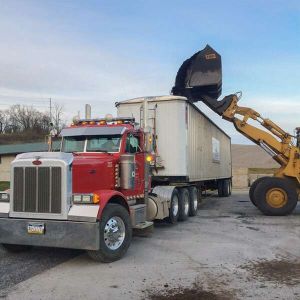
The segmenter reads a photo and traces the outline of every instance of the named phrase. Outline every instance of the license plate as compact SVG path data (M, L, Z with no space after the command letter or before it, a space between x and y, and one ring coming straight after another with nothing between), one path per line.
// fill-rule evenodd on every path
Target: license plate
M27 230L28 234L36 234L40 235L44 234L45 230L45 225L42 223L29 223L27 226Z

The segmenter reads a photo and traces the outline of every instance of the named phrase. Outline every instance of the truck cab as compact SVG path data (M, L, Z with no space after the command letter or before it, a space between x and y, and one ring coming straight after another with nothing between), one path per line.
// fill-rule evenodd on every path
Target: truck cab
M143 228L152 226L152 222L147 222L145 195L150 187L147 157L145 142L145 135L142 129L137 127L133 118L80 120L61 131L61 152L37 152L18 155L11 165L11 190L8 201L0 207L0 242L7 250L15 250L32 246L44 246L83 249L87 250L90 256L96 260L106 262L117 260L125 254L131 242L132 228Z
M145 155L144 134L143 130L135 128L133 123L129 123L129 121L118 119L117 122L108 122L104 120L98 121L99 125L94 125L95 121L81 121L68 128L62 130L61 134L62 138L61 152L73 154L73 163L72 168L73 174L72 181L73 193L75 195L88 193L99 194L104 190L113 190L122 193L127 200L133 200L144 197L145 177L144 173L145 167ZM125 159L132 162L132 166L135 165L135 169L124 171ZM121 168L121 164L124 177L120 177Z

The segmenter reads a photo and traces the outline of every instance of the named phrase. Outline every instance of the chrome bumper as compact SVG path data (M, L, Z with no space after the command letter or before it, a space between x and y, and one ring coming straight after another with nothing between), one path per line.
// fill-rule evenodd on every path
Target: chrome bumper
M99 223L95 222L91 223L87 222L61 221L48 220L28 219L0 218L0 244L4 243L5 244L28 245L39 246L65 248L89 250L99 250ZM44 234L39 235L35 234L28 234L27 229L28 223L40 223L44 224L45 230Z

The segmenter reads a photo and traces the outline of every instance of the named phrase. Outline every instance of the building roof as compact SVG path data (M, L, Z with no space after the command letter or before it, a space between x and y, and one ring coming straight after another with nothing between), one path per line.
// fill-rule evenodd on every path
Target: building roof
M18 154L22 153L31 152L41 152L48 151L48 147L47 143L43 142L40 142L36 143L28 143L14 144L4 145L0 145L0 155ZM59 150L60 146L60 142L59 141L55 141L54 143L53 141L53 148L55 151Z

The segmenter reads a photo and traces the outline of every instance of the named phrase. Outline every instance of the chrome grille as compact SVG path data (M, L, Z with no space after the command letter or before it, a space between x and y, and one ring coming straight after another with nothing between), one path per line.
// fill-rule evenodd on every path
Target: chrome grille
M53 213L57 214L61 213L62 175L62 171L61 167L15 167L14 170L13 205L15 212L25 212L48 213Z

